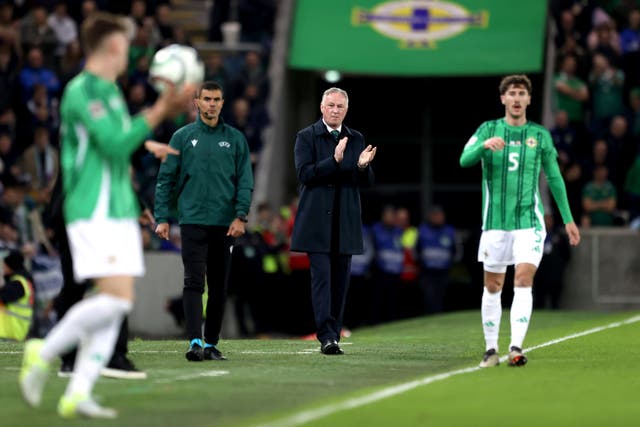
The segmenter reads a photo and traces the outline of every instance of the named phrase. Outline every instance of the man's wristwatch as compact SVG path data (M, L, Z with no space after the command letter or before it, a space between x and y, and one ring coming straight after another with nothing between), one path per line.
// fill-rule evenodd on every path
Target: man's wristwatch
M247 223L248 221L247 215L237 215L237 219L241 220L242 222Z

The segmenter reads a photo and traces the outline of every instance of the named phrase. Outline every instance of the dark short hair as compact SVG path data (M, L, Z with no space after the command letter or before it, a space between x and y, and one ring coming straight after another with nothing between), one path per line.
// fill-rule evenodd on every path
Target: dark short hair
M4 263L15 272L20 270L24 270L24 257L20 251L16 250L11 250L8 255L4 259Z
M95 12L85 19L81 28L81 37L83 50L88 54L92 53L98 49L105 38L115 33L121 33L126 36L128 32L127 27L122 17L106 12Z
M223 100L224 98L224 91L221 85L218 83L214 81L205 81L199 86L197 91L196 94L196 98L200 98L201 94L203 90L220 90L222 94Z
M503 78L500 83L499 88L500 95L504 95L506 93L510 86L523 86L528 92L530 96L532 93L532 85L530 79L526 75L522 74L517 74L515 75L510 75Z

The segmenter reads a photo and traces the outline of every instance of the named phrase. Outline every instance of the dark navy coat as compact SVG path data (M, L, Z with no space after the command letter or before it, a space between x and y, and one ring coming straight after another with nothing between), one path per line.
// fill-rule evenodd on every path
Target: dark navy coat
M348 137L343 160L339 165L335 160L334 153L337 142L329 132L323 122L320 120L312 125L298 132L294 150L295 165L299 183L300 197L292 235L291 250L301 252L312 252L329 253L331 249L332 219L333 215L339 215L337 235L339 239L338 249L341 254L361 254L363 250L361 207L359 188L372 185L374 176L370 165L361 172L357 166L359 156L366 146L363 135L358 131L348 128L343 124L339 138ZM334 211L334 193L340 186L340 197L339 212Z

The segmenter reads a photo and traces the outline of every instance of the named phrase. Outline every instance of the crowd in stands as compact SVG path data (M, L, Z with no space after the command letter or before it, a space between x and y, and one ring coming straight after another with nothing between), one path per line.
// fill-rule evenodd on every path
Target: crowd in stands
M638 159L640 144L640 2L631 0L599 2L591 1L558 0L552 3L556 27L555 46L557 54L553 86L555 123L551 130L567 185L571 208L582 227L631 225L635 228L640 227L640 163Z
M26 256L26 265L33 269L37 289L43 282L50 281L50 291L39 292L40 299L50 299L61 284L61 274L52 279L51 269L56 270L56 235L47 209L59 171L59 140L60 124L58 107L65 85L84 68L84 56L79 35L83 19L97 11L107 11L128 16L132 29L128 71L117 80L124 93L129 111L132 115L153 104L157 95L149 81L149 67L155 51L171 43L192 44L183 28L175 23L172 12L173 6L169 0L83 0L75 2L56 0L17 1L0 0L0 249L18 249ZM222 112L223 120L244 132L249 143L254 167L258 160L262 146L261 132L270 121L264 103L270 87L266 72L274 20L275 2L235 1L244 29L240 40L253 43L254 50L199 52L205 64L206 78L218 80L225 88L225 106ZM143 202L152 207L158 161L141 147L133 156L132 181ZM195 106L191 112L161 125L149 138L167 143L175 130L196 118ZM176 241L158 242L150 228L144 230L146 248L173 249ZM216 1L213 8L218 12L229 1ZM47 270L38 276L37 269Z

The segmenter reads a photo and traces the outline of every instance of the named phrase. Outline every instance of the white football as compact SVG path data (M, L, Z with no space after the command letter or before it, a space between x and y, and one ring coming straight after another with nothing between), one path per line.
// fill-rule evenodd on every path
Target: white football
M198 84L202 82L204 77L204 63L199 59L197 51L193 47L176 44L171 44L157 51L152 60L149 71L149 77L152 84L158 92L163 92L167 87L165 80L172 82L178 87L186 83Z

